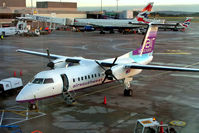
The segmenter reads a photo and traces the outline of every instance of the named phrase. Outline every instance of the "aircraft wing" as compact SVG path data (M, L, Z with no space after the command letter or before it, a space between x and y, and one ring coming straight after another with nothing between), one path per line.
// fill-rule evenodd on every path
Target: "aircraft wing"
M133 63L131 64L121 63L117 63L117 60L115 64L114 64L110 62L104 61L100 62L99 60L100 65L104 67L110 67L118 65L118 66L120 65L124 66L125 69L136 69L151 70L156 70L171 71L177 71L192 72L199 72L199 69L191 68L175 67L166 66L150 65L145 65Z
M66 62L77 63L81 62L79 61L85 59L81 57L70 57L58 55L52 54L50 54L50 58L56 60L57 59L61 59L61 58L65 59ZM44 57L48 58L48 54L46 53L32 51L20 49L16 50L18 52L29 54L38 56L43 57Z
M193 72L199 72L199 69L191 68L176 67L164 66L151 65L147 65L133 64L128 64L124 66L126 67L125 68L137 69L152 70L157 70L172 71L178 71Z
M20 49L19 49L15 51L28 54L39 56L48 58L48 54L46 53L38 52L26 50ZM63 58L64 56L57 55L53 54L50 54L50 58L53 59Z

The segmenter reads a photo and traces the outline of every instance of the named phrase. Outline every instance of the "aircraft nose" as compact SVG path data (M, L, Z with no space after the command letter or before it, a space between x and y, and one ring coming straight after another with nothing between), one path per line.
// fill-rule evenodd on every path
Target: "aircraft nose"
M33 88L27 84L25 87L24 85L24 87L17 96L16 98L16 102L22 102L20 103L24 102L27 102L33 99L34 98L33 95L32 90Z
M23 102L25 100L23 94L19 93L16 98L16 102Z

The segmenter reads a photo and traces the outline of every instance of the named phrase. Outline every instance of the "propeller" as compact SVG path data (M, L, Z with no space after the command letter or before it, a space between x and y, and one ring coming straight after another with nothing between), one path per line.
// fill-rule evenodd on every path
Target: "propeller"
M49 49L47 47L46 52L47 50L47 56L49 60L49 62L51 62Z
M98 61L94 61L105 71L105 77L103 81L102 80L102 85L104 83L106 79L108 79L113 80L114 79L118 81L118 80L113 74L111 69L115 64L116 60L117 62L118 57L116 57L111 65L111 67L110 68L106 70L102 65L102 63L101 65ZM112 78L113 79L111 79L111 78Z
M54 69L54 63L51 61L49 49L47 47L46 52L47 50L47 55L49 62L47 65L47 67L51 67L49 68Z

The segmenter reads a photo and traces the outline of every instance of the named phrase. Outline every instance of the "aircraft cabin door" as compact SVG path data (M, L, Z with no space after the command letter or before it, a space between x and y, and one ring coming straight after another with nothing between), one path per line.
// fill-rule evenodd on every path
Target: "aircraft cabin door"
M69 86L68 78L67 78L66 74L62 74L61 76L63 83L63 92L67 91Z

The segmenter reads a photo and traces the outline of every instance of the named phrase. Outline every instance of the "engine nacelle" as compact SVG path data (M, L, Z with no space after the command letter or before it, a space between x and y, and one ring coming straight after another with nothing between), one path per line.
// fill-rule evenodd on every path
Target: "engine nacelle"
M62 68L67 67L68 63L64 60L66 59L59 59L55 60L51 62L48 63L47 66L53 69L60 68Z
M114 66L111 68L112 72L113 75L118 79L122 79L127 76L126 74L126 70L124 66L122 65L116 66L118 65Z
M112 69L111 67L112 73L117 79L121 79L130 77L134 76L138 74L143 70L141 69L137 69L125 68L125 66L123 65L118 65L120 66L117 65L115 66L113 66Z

